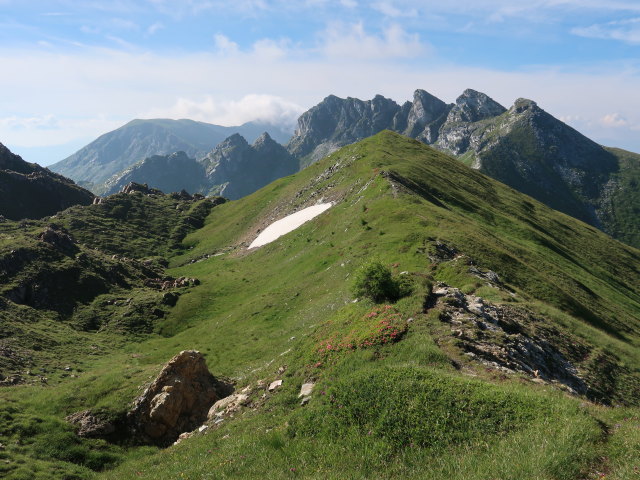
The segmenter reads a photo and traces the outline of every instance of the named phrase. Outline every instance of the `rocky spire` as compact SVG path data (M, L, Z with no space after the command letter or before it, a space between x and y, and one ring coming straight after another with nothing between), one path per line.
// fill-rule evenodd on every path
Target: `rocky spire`
M497 116L505 112L507 109L495 101L485 94L471 89L467 89L456 99L456 103L449 114L446 122L473 122Z

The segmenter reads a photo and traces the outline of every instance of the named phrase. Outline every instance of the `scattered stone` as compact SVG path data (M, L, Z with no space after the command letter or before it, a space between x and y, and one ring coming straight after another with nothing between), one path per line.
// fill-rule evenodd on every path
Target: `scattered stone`
M220 415L238 410L240 406L246 406L249 402L249 396L245 394L240 393L238 394L234 394L217 401L209 410L207 416L210 419L215 416Z
M311 399L311 397L310 396L306 396L302 398L300 405L303 406L309 403Z
M208 370L204 358L200 352L191 350L181 352L170 360L155 380L134 403L133 407L127 415L128 423L134 437L142 442L164 446L171 445L181 433L191 431L205 422L210 406L220 399L230 395L232 388L214 377Z
M269 391L271 392L274 391L282 385L283 381L281 380L275 380L269 385L268 390Z
M301 386L301 389L298 396L299 397L305 397L310 396L314 388L315 384L316 383L306 383Z

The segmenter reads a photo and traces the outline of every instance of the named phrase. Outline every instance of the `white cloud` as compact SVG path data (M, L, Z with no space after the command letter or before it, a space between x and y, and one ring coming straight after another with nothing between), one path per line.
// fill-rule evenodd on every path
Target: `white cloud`
M400 102L410 99L415 88L423 88L447 102L452 102L466 87L482 91L507 107L518 97L531 98L555 117L560 117L594 140L640 152L640 138L629 129L640 124L640 110L630 99L637 99L638 71L618 64L591 66L590 70L542 68L513 72L439 64L434 60L407 63L397 62L394 57L371 56L362 60L357 57L321 57L288 54L275 60L260 59L255 49L241 51L225 36L230 53L160 54L85 48L66 54L40 49L27 50L0 48L0 62L12 75L0 76L0 91L12 93L0 97L0 110L6 118L0 123L0 143L29 146L65 143L81 137L96 137L137 117L161 116L193 118L214 123L230 125L256 119L289 123L304 109L310 108L329 94L367 99L379 93ZM626 120L628 128L604 128L599 121L614 112L620 113L609 121ZM53 119L41 113L52 112ZM372 36L379 42L383 36Z
M56 129L59 125L57 120L52 114L43 115L30 117L23 117L13 116L0 118L0 128L14 130L18 131L23 130L37 130Z
M253 53L257 59L265 61L273 61L281 59L286 56L289 49L288 46L290 42L286 39L276 40L266 38L258 41L253 44Z
M186 118L229 126L238 125L255 120L291 128L295 125L297 118L305 109L301 106L277 96L261 94L250 94L243 97L239 100L231 100L219 101L208 95L199 101L180 97L172 107L165 109L154 109L141 116L147 118L172 118L177 119Z
M214 35L214 43L217 50L219 54L226 55L236 55L239 51L239 45L231 40L226 36L220 33Z
M586 27L575 27L570 32L576 35L589 38L616 40L631 44L640 44L640 18L633 18L623 20L610 22L602 24L596 24Z
M430 48L420 40L419 35L407 33L402 27L396 24L390 26L383 31L381 35L370 34L365 30L363 22L352 24L332 23L321 36L321 49L326 56L330 58L372 59L379 60L394 58L410 58L420 56Z
M626 119L622 117L619 113L611 113L607 114L600 118L600 124L606 127L614 127L614 128L627 126L628 123Z

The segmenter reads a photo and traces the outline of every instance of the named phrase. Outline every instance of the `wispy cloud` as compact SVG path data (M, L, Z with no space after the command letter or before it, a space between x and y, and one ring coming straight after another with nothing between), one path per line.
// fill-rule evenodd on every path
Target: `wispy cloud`
M233 41L223 34L218 33L214 35L214 44L218 54L225 56L233 56L239 54L239 45Z
M418 13L417 9L412 7L408 8L398 8L395 2L386 0L388 1L379 1L372 4L372 8L378 11L384 15L390 17L396 18L401 17L416 17Z
M29 117L24 117L12 116L0 118L0 128L15 130L47 130L59 128L59 124L55 116L51 114L43 115Z
M273 61L281 59L288 55L290 40L286 39L282 39L276 40L267 38L259 40L253 44L253 53L258 60L269 61Z
M413 58L421 55L430 50L430 46L420 40L419 35L406 32L402 27L396 24L384 29L380 34L376 34L367 32L362 22L347 24L337 22L332 24L320 35L321 43L321 49L327 57L365 60L370 59Z
M603 24L595 24L590 26L573 28L571 32L576 35L590 38L616 40L631 44L640 44L640 17L608 22Z
M147 35L153 35L157 32L165 28L164 24L161 22L156 22L147 27L146 31Z
M600 124L606 127L612 127L614 128L625 127L628 125L628 121L618 113L611 113L603 116L600 120Z

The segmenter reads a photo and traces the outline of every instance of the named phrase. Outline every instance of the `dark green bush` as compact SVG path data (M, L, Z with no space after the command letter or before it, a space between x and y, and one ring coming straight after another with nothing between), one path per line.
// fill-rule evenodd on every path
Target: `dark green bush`
M395 278L390 269L379 261L372 261L362 266L355 274L352 290L356 297L367 297L377 303L388 301L393 302L411 293L412 284L409 278Z

